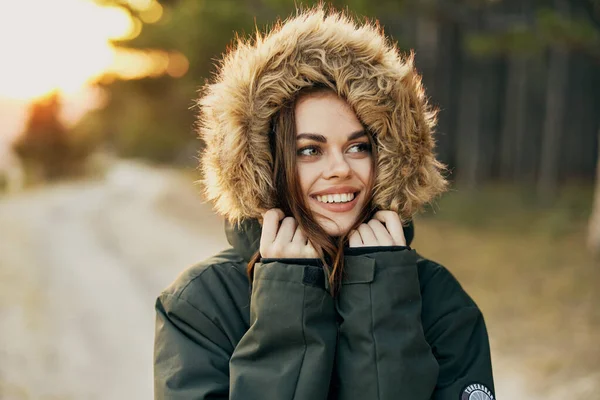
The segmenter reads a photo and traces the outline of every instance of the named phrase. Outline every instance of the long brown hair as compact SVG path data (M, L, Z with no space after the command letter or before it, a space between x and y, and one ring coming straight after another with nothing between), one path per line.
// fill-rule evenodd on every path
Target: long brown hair
M284 105L275 117L273 123L271 147L274 157L273 181L277 189L276 194L276 202L286 216L292 216L315 248L320 254L320 258L327 274L331 294L335 295L340 287L343 275L344 255L344 249L348 243L349 233L370 217L375 211L372 204L373 190L376 172L377 158L375 140L371 132L367 129L364 129L369 139L371 150L372 174L366 193L366 201L355 222L346 233L337 237L330 236L316 221L312 212L305 202L297 173L296 148L295 107L299 99L303 97L335 92L331 87L323 85L316 85L301 90L288 103ZM252 282L254 265L260 260L260 251L257 251L248 263L247 272Z

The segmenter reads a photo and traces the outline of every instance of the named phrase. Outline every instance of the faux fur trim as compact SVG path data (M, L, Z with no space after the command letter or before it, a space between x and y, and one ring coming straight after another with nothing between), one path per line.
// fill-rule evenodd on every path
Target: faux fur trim
M200 111L198 129L206 147L199 158L205 197L214 203L216 211L235 223L247 218L257 218L268 209L275 207L275 188L272 179L273 158L270 151L269 136L271 120L281 106L301 88L318 83L329 85L348 102L362 123L374 133L378 149L378 168L374 197L375 206L398 212L405 220L447 188L447 182L442 174L445 167L435 159L433 131L436 121L435 113L427 103L419 76L414 67L412 53L406 57L401 55L395 44L390 42L376 22L356 23L344 13L318 7L297 11L297 15L277 24L266 34L257 33L255 39L238 39L237 44L225 54L214 80L202 89L198 104Z

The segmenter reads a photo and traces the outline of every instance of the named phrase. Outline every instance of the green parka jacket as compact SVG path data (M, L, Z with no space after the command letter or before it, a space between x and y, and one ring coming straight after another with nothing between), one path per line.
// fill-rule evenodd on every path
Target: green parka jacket
M347 249L342 287L334 299L325 288L325 274L316 259L263 259L255 267L252 287L246 275L246 263L259 247L260 227L257 221L266 210L277 207L272 148L275 116L302 88L324 84L344 99L374 140L377 165L372 203L376 209L396 211L403 221L410 221L416 211L446 189L447 184L434 151L435 113L430 109L411 56L405 57L374 22L357 23L344 14L318 6L274 26L271 31L246 41L240 39L226 54L215 77L202 89L199 101L199 134L206 145L200 158L205 196L230 223L227 233L233 247L184 272L158 299L155 350L155 399L316 400L332 399L405 400L483 400L494 399L487 332L479 309L446 269L405 247Z
M420 256L408 247L373 247L346 249L346 273L340 293L333 299L325 287L325 274L316 259L264 259L256 265L254 281L251 288L245 271L247 263L259 246L260 226L256 221L249 221L238 228L228 225L227 235L231 248L187 270L160 295L156 303L157 313L154 364L155 399L234 399L255 400L320 399L427 400L494 399L489 343L484 321L480 310L446 268ZM412 226L404 229L408 244L412 236Z

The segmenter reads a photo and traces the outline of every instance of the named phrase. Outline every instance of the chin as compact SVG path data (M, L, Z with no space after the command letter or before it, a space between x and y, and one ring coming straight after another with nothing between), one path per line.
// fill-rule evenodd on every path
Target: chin
M360 214L364 202L362 197L357 197L353 209L345 212L333 212L329 210L324 210L321 204L317 202L317 200L309 196L306 200L309 205L316 223L331 237L338 237L346 234L354 224Z
M352 221L338 221L334 220L332 221L324 219L318 221L319 225L324 229L327 234L333 237L338 237L343 235L347 233L350 228L352 224Z

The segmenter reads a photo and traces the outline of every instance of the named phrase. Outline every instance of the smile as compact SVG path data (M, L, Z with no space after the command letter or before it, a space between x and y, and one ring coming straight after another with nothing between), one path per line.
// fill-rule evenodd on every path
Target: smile
M359 192L354 193L346 193L327 195L323 195L311 196L310 199L315 202L319 206L327 211L339 213L351 211L355 207L358 202L358 196Z
M354 193L342 193L344 194L322 195L318 195L314 197L320 202L325 203L343 203L351 201L354 199L355 195Z

